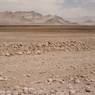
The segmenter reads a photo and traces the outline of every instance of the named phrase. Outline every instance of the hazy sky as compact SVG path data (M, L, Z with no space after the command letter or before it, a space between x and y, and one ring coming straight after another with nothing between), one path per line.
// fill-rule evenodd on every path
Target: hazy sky
M64 17L74 17L89 16L95 16L95 0L0 0L0 11L13 10L34 10L41 13L50 14L55 14L60 15Z

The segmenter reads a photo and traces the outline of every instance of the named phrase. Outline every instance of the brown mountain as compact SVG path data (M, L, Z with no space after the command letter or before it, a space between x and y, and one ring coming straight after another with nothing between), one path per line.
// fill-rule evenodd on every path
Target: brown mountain
M49 15L43 15L34 11L19 11L13 12L7 11L5 12L0 12L0 25L26 25L41 24L60 24L58 25L62 24L66 24L64 25L71 24L73 24L65 20L61 17L54 15L55 16Z

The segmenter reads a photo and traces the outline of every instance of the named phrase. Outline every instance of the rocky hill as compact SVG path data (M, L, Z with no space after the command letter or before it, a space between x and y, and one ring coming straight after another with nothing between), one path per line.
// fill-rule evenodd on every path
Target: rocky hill
M43 15L34 11L19 11L13 12L7 11L5 12L0 12L0 25L26 25L41 24L60 24L58 25L62 24L66 25L71 24L73 23L69 23L71 22L65 20L61 17L54 15Z

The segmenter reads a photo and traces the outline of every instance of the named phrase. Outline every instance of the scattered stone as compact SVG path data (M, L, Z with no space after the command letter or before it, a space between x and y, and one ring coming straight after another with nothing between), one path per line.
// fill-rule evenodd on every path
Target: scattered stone
M31 54L31 51L27 51L26 54L29 55Z
M3 74L3 72L0 72L0 76L4 75Z
M4 81L6 80L2 77L0 77L0 81Z
M56 95L56 93L57 91L52 89L52 90L49 91L49 95Z
M17 90L22 88L21 87L17 85L16 85L13 90Z
M42 53L40 52L42 51L38 50L37 49L36 54L40 55Z
M64 80L58 80L59 83L62 84L64 83Z
M42 81L41 81L37 81L33 83L38 84L42 83Z
M71 68L75 70L76 68L76 66L70 66Z
M27 78L31 77L31 74L26 74L26 77L29 77Z
M69 95L76 95L76 91L74 90L70 90L69 93Z
M11 54L7 52L6 54L5 52L5 56L10 56Z
M84 84L88 85L92 85L91 84L90 82L88 82Z
M16 52L16 54L21 55L24 53L20 51L18 52Z
M7 77L4 77L0 76L0 81L7 81L8 80Z
M22 90L24 94L29 94L29 88L25 87L22 89Z
M34 52L34 53L39 55L42 54L42 50L43 52L49 52L53 50L53 51L60 50L64 51L65 53L66 51L72 52L72 51L76 51L76 50L79 51L79 50L87 50L84 46L86 46L86 43L83 42L79 42L79 41L65 41L65 42L57 41L57 42L52 42L52 41L39 42L39 43L33 44L33 43L30 43L30 45L25 43L21 43L21 42L11 42L11 43L5 42L3 44L0 44L0 46L1 48L0 48L0 51L4 51L4 54L3 53L0 53L1 56L10 56L10 53L7 53L5 52L6 50L8 50L8 52L12 51L12 55L15 55L15 54L21 55L25 53L23 52L24 49L26 51L27 50L27 52L25 52L28 55L32 54ZM18 52L16 52L17 50ZM88 46L87 47L88 48ZM5 51L4 50L5 49ZM31 44L32 44L32 45ZM18 50L19 50L19 51ZM74 67L73 68L74 68Z
M75 91L73 86L70 82L68 85L69 91L69 95L76 95L76 91Z
M95 79L90 79L90 82L95 82Z
M34 91L35 93L35 89L33 88L29 88L28 90L29 94L33 94Z
M53 81L52 77L51 79L50 77L47 81L48 84L51 84Z
M57 82L61 84L65 83L64 82L64 80L62 79L53 79L52 83L53 82Z
M86 86L85 91L85 92L89 92L87 93L91 92L91 90L90 86Z
M80 75L81 78L85 78L86 80L87 76L85 75Z
M73 87L71 83L69 83L68 86L69 89L73 89Z
M77 77L77 79L74 79L74 83L76 84L80 83L80 81Z

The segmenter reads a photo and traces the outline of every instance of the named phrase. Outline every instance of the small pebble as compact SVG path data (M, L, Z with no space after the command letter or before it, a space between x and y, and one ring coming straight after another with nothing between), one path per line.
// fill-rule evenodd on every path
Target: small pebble
M36 54L40 55L42 53L40 52L42 51L38 50L37 49Z
M1 81L6 81L9 80L5 77L2 77L1 75L0 80Z
M74 79L74 83L76 84L81 82L80 81L79 79Z
M47 81L48 84L51 84L53 81L52 77L51 79L50 77Z
M91 92L91 88L88 86L86 86L85 91L85 92L89 92L87 93Z
M70 90L69 93L69 95L76 95L76 91L74 90Z
M26 74L26 77L29 77L27 78L31 77L31 74Z
M7 52L6 54L5 52L5 56L10 56L11 54Z
M27 51L26 54L29 55L31 54L31 51Z
M24 53L22 52L16 52L16 54L21 55Z

